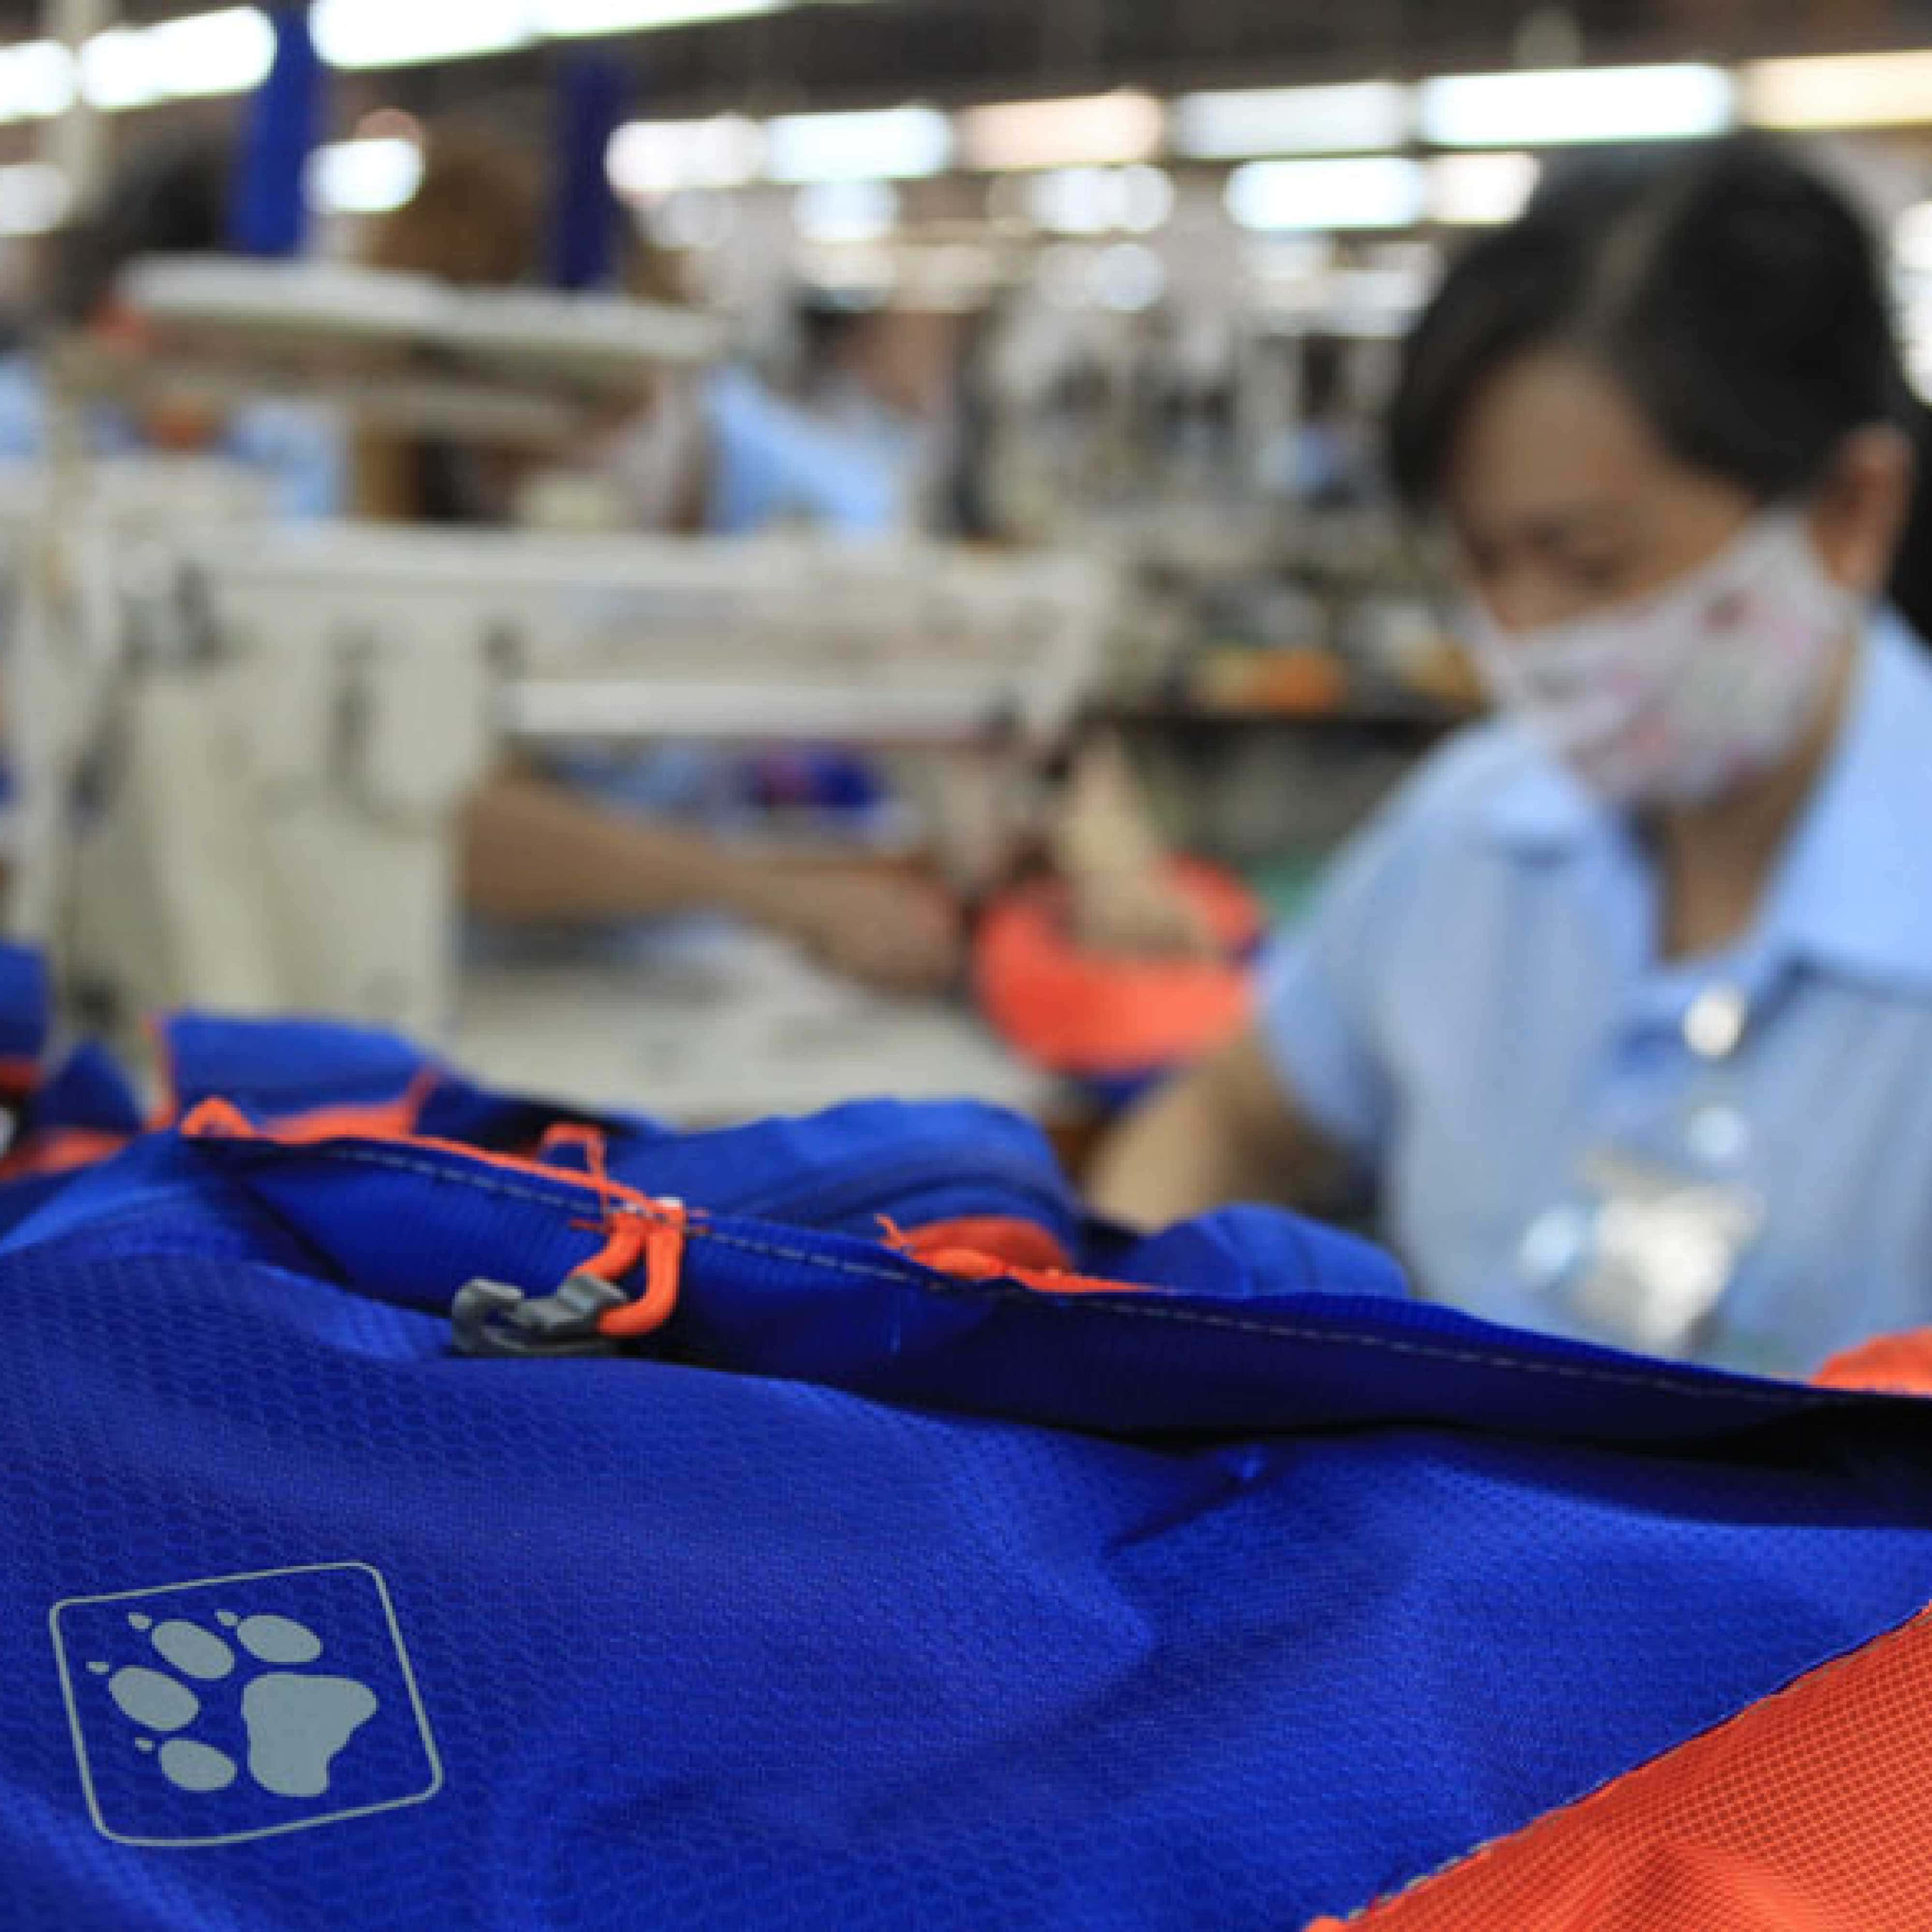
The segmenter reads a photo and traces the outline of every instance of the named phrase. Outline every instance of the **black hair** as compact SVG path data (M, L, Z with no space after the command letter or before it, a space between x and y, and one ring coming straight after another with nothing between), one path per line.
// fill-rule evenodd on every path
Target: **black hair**
M1454 262L1406 342L1388 434L1390 474L1399 494L1413 511L1433 505L1468 408L1483 384L1517 356L1546 345L1572 344L1618 380L1671 452L1686 464L1736 483L1766 502L1798 497L1823 482L1846 436L1868 425L1890 422L1905 430L1924 457L1932 454L1927 413L1907 385L1873 238L1845 197L1775 143L1747 135L1693 150L1591 161L1556 176L1517 220L1480 238ZM1932 507L1922 476L1892 586L1895 601L1922 632L1932 629Z
M56 320L68 326L81 325L95 313L129 262L146 254L218 254L227 250L231 160L225 145L200 136L152 144L135 154L117 170L97 212L58 236L49 280L48 305Z

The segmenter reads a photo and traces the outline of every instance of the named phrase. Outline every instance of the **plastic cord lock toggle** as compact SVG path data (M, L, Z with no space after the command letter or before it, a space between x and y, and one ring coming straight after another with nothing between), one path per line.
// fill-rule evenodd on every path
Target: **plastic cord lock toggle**
M598 1331L601 1319L629 1300L623 1290L594 1276L579 1272L572 1275L551 1295L531 1298L512 1286L483 1279L473 1280L458 1291L451 1310L454 1348L459 1354L473 1357L518 1358L594 1356L615 1354L618 1344Z

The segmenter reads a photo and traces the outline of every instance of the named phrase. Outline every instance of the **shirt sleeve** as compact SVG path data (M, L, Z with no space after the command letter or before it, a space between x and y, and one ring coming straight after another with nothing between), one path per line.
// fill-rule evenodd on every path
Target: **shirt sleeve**
M1263 964L1258 994L1258 1022L1264 1046L1283 1087L1300 1114L1371 1172L1378 1167L1393 1118L1394 1096L1376 1019L1394 946L1400 876L1406 872L1414 834L1406 812L1391 812L1352 842L1331 868L1303 921L1275 940Z

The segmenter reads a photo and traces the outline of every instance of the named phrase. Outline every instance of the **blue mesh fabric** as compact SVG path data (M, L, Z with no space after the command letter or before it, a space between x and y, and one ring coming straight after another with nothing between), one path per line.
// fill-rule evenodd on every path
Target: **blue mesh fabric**
M692 1233L679 1315L650 1353L614 1360L470 1361L449 1352L448 1300L476 1273L544 1291L597 1244L586 1187L445 1150L355 1139L306 1148L154 1136L70 1184L0 1238L0 1926L8 1932L289 1932L356 1928L1280 1927L1358 1905L1597 1785L1918 1610L1932 1594L1932 1444L1921 1406L1683 1370L1497 1329L1388 1295L1388 1264L1324 1230L1241 1214L1108 1252L1142 1292L1069 1298L937 1276L874 1241L741 1213L705 1217ZM164 1648L186 1626L226 1650L232 1667L204 1680ZM346 1709L356 1720L332 1756L286 1714Z

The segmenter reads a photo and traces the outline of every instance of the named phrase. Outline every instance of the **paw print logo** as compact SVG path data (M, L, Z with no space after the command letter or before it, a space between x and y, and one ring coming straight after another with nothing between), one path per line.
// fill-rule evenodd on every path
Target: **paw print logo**
M198 1623L178 1618L159 1623L142 1611L128 1615L129 1627L146 1635L154 1654L178 1676L143 1663L114 1669L107 1661L89 1661L88 1672L107 1678L108 1693L125 1718L148 1732L176 1733L158 1747L159 1770L172 1784L184 1791L219 1792L235 1782L239 1767L223 1750L185 1732L202 1714L202 1697L183 1678L209 1685L233 1678L237 1667L236 1646L253 1660L269 1666L312 1665L323 1654L322 1641L304 1624L284 1616L258 1614L246 1617L226 1608L216 1612L216 1622L232 1634L235 1645ZM274 1669L248 1678L238 1702L248 1740L248 1772L264 1790L287 1798L314 1798L327 1792L335 1758L380 1708L375 1692L356 1678ZM156 1753L155 1738L143 1735L136 1748Z
M122 1842L160 1845L221 1844L328 1822L423 1801L441 1786L442 1771L386 1584L374 1569L352 1563L262 1573L62 1602L51 1618L85 1793L98 1829Z

